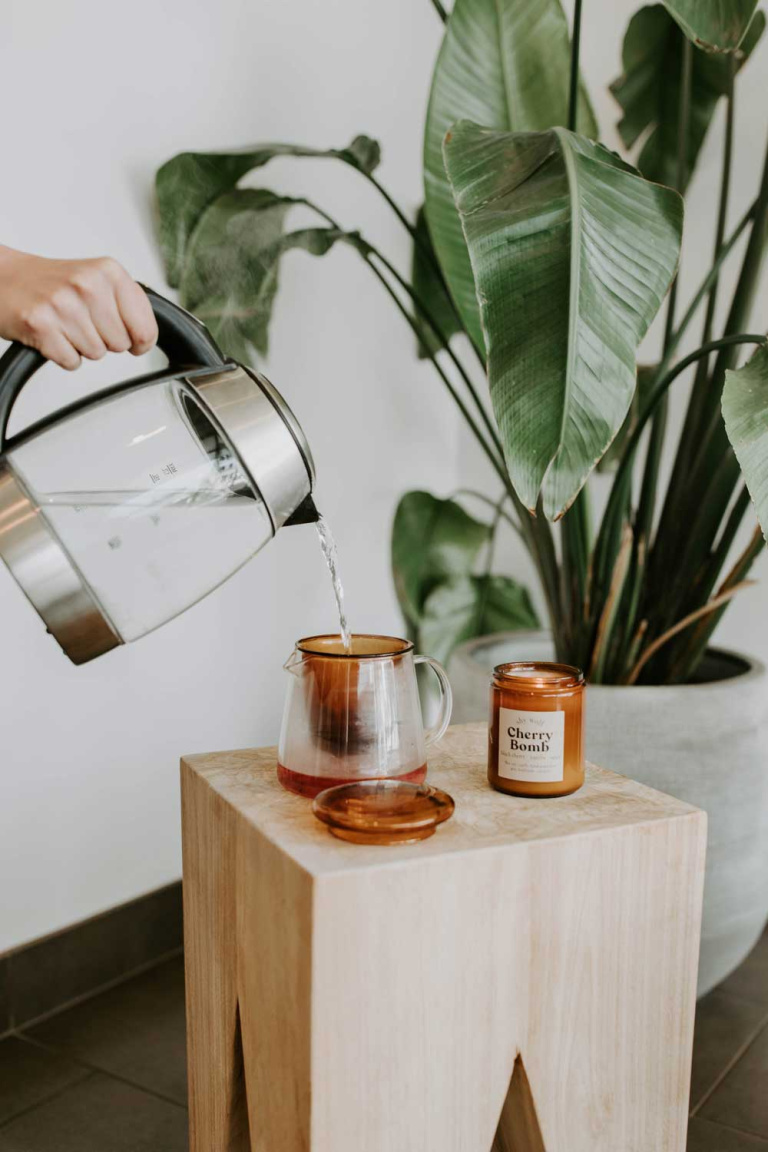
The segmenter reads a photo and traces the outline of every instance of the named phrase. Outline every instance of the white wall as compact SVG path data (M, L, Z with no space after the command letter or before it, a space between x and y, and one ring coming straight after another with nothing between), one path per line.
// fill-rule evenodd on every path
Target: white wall
M386 3L228 0L204 4L197 0L136 0L128 7L91 0L5 0L0 68L4 150L17 160L2 165L0 242L53 256L114 254L138 277L162 289L163 277L153 236L152 183L156 166L182 148L222 148L271 139L340 146L362 131L381 139L385 151L380 176L409 211L420 201L421 124L431 66L442 32L429 0L390 0ZM152 636L77 670L62 656L4 569L0 571L2 753L0 783L0 951L168 882L180 873L177 766L180 753L271 742L277 737L283 693L282 665L295 637L334 626L330 589L311 527L284 531L260 556L213 596ZM320 261L295 253L285 263L267 369L297 411L317 457L320 501L337 533L352 624L357 630L401 628L388 573L388 536L395 500L405 488L420 486L445 494L469 479L496 490L428 367L414 360L410 334L353 253L341 250ZM258 178L268 187L311 192L348 225L361 227L406 267L409 248L398 224L356 174L332 163L280 161ZM634 3L594 0L586 5L584 57L604 127L616 118L612 101L600 91L618 70L620 36ZM138 371L135 361L112 359L71 376L46 368L19 405L19 424L108 380ZM766 115L758 74L767 59L764 45L743 90L735 200L745 204L756 181ZM711 242L709 222L699 218L707 178L717 171L716 143L711 139L691 205L685 285L702 273ZM755 593L732 611L724 633L728 640L768 654L768 632L757 635L750 615L761 601Z

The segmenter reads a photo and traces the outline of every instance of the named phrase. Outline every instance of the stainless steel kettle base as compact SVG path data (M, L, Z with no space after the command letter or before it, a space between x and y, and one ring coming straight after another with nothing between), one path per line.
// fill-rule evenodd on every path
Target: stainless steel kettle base
M0 554L20 587L43 620L47 628L74 664L82 664L116 647L122 643L61 545L4 458L0 463Z

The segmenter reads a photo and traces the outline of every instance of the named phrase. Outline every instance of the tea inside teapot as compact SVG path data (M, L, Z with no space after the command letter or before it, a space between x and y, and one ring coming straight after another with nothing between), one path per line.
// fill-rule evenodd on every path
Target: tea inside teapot
M398 779L421 783L426 775L425 737L416 678L412 643L395 637L351 634L349 650L345 648L341 636L336 634L301 639L285 668L291 673L280 741L278 775L286 788L311 797L336 783L362 779Z

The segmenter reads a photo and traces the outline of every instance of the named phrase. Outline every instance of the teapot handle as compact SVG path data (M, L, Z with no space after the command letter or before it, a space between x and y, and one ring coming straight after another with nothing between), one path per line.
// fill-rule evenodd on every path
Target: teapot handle
M304 661L302 653L295 647L291 654L282 666L284 670L296 676L300 676L298 672L293 670L299 666L303 665Z
M414 655L414 664L427 663L436 675L439 681L441 692L441 702L439 716L436 725L425 733L425 742L427 747L439 740L445 733L450 722L453 702L452 690L449 679L445 670L439 662L430 657L419 655Z
M204 325L195 317L163 296L142 285L150 301L159 329L158 345L167 357L172 368L208 367L221 368L227 364L227 360ZM46 363L45 358L36 350L14 341L0 359L0 451L4 445L8 421L14 404L22 388L35 372Z

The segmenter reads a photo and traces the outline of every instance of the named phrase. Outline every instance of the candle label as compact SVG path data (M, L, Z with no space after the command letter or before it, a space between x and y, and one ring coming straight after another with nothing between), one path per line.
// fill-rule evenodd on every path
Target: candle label
M503 708L499 710L499 750L498 771L499 777L525 782L549 782L562 781L564 777L564 739L565 711L534 712Z

